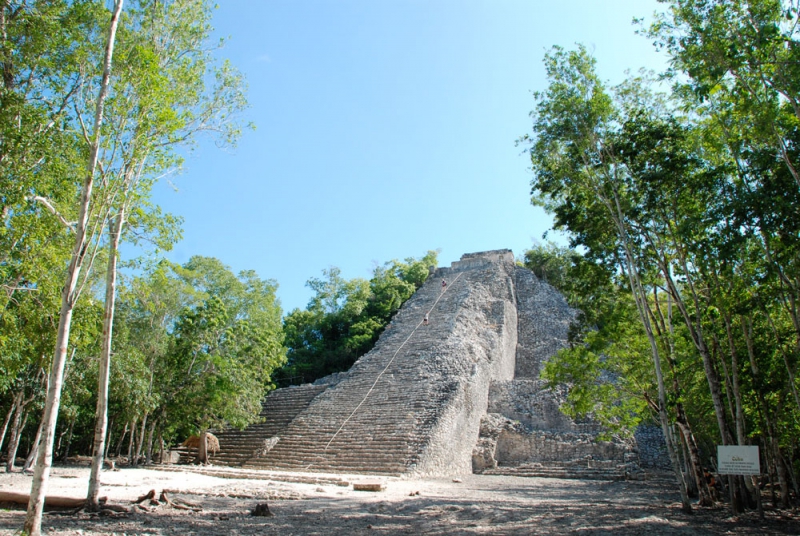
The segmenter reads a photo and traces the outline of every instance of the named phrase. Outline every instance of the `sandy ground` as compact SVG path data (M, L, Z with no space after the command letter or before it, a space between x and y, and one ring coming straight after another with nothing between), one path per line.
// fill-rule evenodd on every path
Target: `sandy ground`
M192 472L169 472L145 468L103 472L101 495L108 496L109 502L130 509L130 513L98 514L63 512L46 512L42 532L57 535L166 535L170 534L219 535L277 535L482 534L505 535L554 534L611 535L800 534L800 512L768 510L763 521L755 513L733 518L725 508L697 509L693 516L681 513L673 484L662 477L642 482L587 481L470 475L459 482L451 480L409 480L381 477L329 475L316 483L278 481L279 474L258 474L261 479L225 478ZM88 468L55 467L52 472L49 495L85 497ZM170 498L196 503L202 511L177 510L167 505L147 506L147 512L130 504L150 490L168 490ZM0 508L0 535L18 534L24 520L24 509L3 504ZM30 488L30 475L0 473L0 489L27 493ZM378 492L354 491L352 482L380 481L386 488ZM256 504L268 502L273 517L257 517L249 514ZM284 477L303 480L303 475L291 474Z

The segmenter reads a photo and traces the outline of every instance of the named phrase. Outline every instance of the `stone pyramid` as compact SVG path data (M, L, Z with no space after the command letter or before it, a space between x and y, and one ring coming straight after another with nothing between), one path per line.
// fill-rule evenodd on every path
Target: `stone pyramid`
M569 326L576 313L554 288L540 281L527 269L517 266L510 249L468 254L447 268L439 268L400 309L375 346L348 371L318 380L315 384L279 389L269 395L263 404L265 422L240 431L227 429L217 433L222 448L214 463L260 469L423 476L451 476L474 472L489 472L606 478L630 474L639 457L635 442L598 440L599 427L590 422L575 423L557 410L565 391L545 389L539 376L543 363L566 343Z

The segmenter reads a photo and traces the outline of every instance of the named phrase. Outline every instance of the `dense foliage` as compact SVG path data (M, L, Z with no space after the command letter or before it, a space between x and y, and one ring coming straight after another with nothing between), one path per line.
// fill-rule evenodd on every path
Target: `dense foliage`
M780 487L779 500L785 507L800 491L800 404L798 370L800 362L800 192L798 143L800 139L798 5L774 0L670 0L667 9L645 33L670 55L672 68L658 87L645 74L610 88L597 76L594 59L583 46L570 51L555 47L544 57L550 86L536 95L532 134L522 139L529 144L533 170L533 203L544 206L582 254L541 246L525 256L532 267L542 267L584 314L571 348L561 353L545 370L550 381L573 383L569 412L594 415L620 431L630 429L650 411L664 430L686 508L688 494L696 488L704 505L710 501L699 466L713 462L714 444L760 445L763 469ZM735 510L756 499L750 478L728 481ZM656 91L667 82L672 84L670 92Z
M393 260L375 268L371 280L358 278L347 280L341 277L340 270L334 267L323 271L324 279L313 278L306 283L315 293L305 310L294 309L284 319L284 329L288 351L288 365L279 371L278 379L286 383L298 383L309 382L329 374L346 370L362 355L370 350L396 311L426 280L431 266L436 266L437 256L436 251L430 251L420 259L408 258L403 261Z
M189 356L201 369L186 368L184 378L202 377L206 383L190 382L178 389L194 401L166 401L184 409L167 413L155 403L167 397L155 390L147 403L134 398L149 372L136 362L137 346L129 341L149 336L114 318L119 242L145 242L166 250L179 235L179 219L163 213L149 202L150 190L156 179L180 166L184 149L203 131L211 132L221 144L235 142L240 130L237 115L246 106L243 81L233 67L215 57L216 46L209 46L211 5L203 0L131 0L124 2L20 0L0 4L0 215L0 289L0 405L3 409L0 447L5 447L7 469L12 469L21 446L30 453L25 467L30 467L39 448L25 532L37 534L52 452L68 455L73 444L85 452L93 445L100 463L105 450L107 387L104 377L115 348L116 388L128 398L112 401L112 419L129 416L116 426L140 424L137 449L157 431L171 438L182 427L181 433L223 423L239 425L256 417L258 402L268 386L270 371L282 362L280 311L274 298L274 283L259 280L254 274L240 274L244 299L253 301L246 311L218 306L211 293L203 303L187 302L176 324L167 325L169 356ZM126 314L132 311L129 294L120 306ZM205 329L189 329L188 319L194 320ZM177 341L203 340L201 347ZM111 339L115 324L122 340ZM211 335L212 326L225 328ZM90 429L96 420L94 441Z

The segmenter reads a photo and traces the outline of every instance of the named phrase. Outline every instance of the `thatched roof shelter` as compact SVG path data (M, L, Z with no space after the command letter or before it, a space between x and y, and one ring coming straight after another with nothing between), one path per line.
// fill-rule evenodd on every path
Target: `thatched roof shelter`
M220 446L218 438L214 435L210 433L206 434L207 441L206 443L207 447L207 451L211 453L216 453L220 451ZM198 449L200 444L200 436L196 435L192 435L185 441L182 444L183 447Z

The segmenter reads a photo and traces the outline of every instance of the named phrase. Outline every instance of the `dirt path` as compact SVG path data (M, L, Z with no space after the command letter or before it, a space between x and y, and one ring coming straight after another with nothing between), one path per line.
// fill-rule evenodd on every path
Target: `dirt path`
M724 509L702 509L691 515L682 514L671 482L661 479L639 482L582 481L536 478L469 476L458 482L446 480L412 480L332 475L318 483L289 482L215 477L193 472L169 472L145 469L127 469L103 473L101 495L108 496L109 502L130 507L133 500L153 489L158 493L168 489L170 497L197 503L203 511L176 510L164 504L146 512L132 507L132 513L112 515L47 513L43 525L46 535L169 535L173 534L224 535L434 534L461 535L487 534L504 535L555 534L607 535L800 534L800 519L797 512L769 512L765 521L750 514L735 519ZM86 495L87 468L55 467L52 476L49 494L78 497ZM0 535L19 534L25 511L5 505L0 511ZM0 489L27 492L30 487L30 476L16 474L0 474ZM334 482L342 478L350 482L381 480L386 489L379 492L359 492ZM249 514L256 504L267 501L274 517L254 517ZM321 475L292 475L293 480L311 480Z

